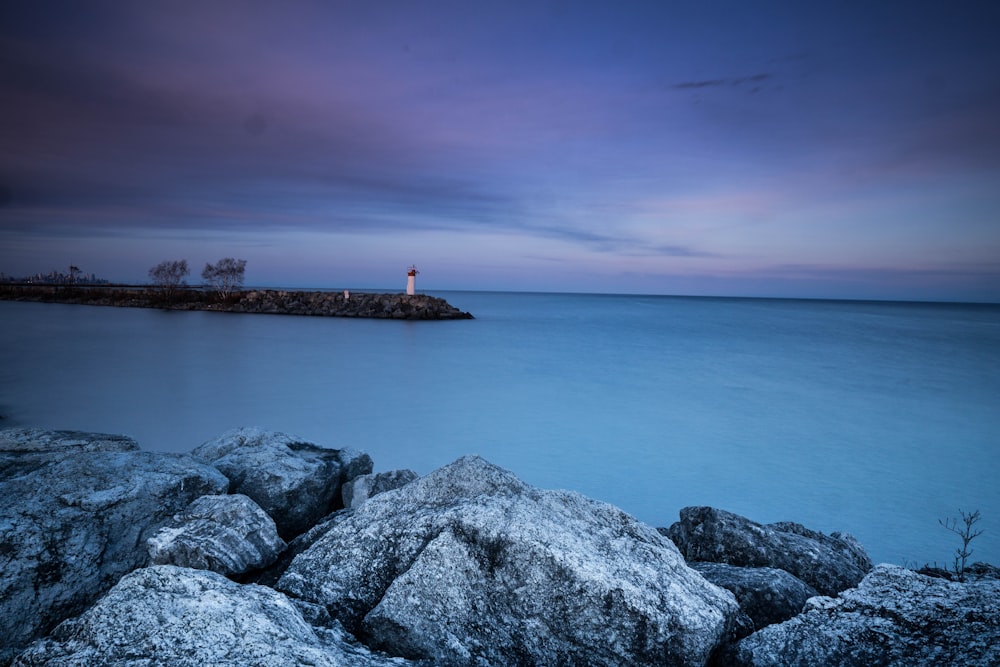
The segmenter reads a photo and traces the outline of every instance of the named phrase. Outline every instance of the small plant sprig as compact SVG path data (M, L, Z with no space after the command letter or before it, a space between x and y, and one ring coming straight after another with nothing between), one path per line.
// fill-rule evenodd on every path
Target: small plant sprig
M958 535L962 541L962 547L956 550L954 562L954 570L959 582L964 582L967 559L973 552L968 546L974 538L982 534L982 529L974 530L974 525L982 519L979 510L967 513L960 509L961 522L955 518L939 519L939 523L948 530Z

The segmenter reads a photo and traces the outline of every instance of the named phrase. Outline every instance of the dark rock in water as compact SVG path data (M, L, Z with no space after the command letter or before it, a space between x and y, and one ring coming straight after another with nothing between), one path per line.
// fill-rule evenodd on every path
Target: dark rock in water
M208 665L219 667L297 667L301 665L328 667L355 665L362 667L403 666L407 662L374 654L356 642L334 622L327 627L312 626L303 616L323 617L322 609L308 609L309 604L294 602L272 589L254 585L239 585L215 573L163 565L137 570L125 577L81 617L63 622L49 637L33 644L12 663L18 667L77 667L82 665L201 667Z
M125 574L147 563L145 540L198 496L226 492L228 481L217 470L188 456L131 451L133 441L96 434L89 442L85 434L36 431L37 440L24 433L0 435L8 465L0 482L0 620L0 665L9 659L15 649L42 635L65 618L77 614ZM30 462L20 466L15 460L21 456Z
M903 568L882 564L873 569L856 588L842 592L839 598L819 597L809 600L805 612L786 622L765 628L742 640L738 645L732 664L757 667L794 665L801 667L836 665L844 667L866 667L870 665L926 666L955 665L1000 666L1000 581L991 578L963 584L924 576Z
M977 562L965 568L964 574L967 579L973 581L981 579L1000 579L1000 568L991 564L982 562Z
M373 464L372 460L368 454L354 449L345 448L337 450L339 460L341 464L341 471L340 482L341 486L362 475L370 474L373 468ZM334 509L338 509L342 507L342 500L338 500L334 505Z
M709 561L744 567L773 567L789 572L824 595L835 595L840 591L856 585L873 566L859 543L851 536L825 535L791 523L763 525L729 512L709 507L688 507L680 510L680 521L661 531L671 539L688 561Z
M853 535L846 533L834 532L829 535L809 529L795 522L776 522L767 525L767 527L781 532L795 534L806 538L825 546L842 557L855 564L858 569L866 573L873 569L873 563L862 545Z
M372 496L394 489L399 488L420 477L416 472L406 469L359 476L344 484L342 491L343 503L345 508L353 508L361 505Z
M336 514L324 526L325 533L295 559L278 583L278 589L322 606L371 645L390 654L428 660L437 665L632 664L685 665L704 664L715 647L730 634L739 608L730 593L712 585L688 567L673 545L654 530L613 507L567 491L545 491L528 486L509 473L477 457L466 457L392 492L374 496L358 508Z
M712 583L732 592L744 613L749 617L755 630L791 618L799 613L809 598L818 595L817 591L786 571L774 568L739 567L721 563L693 562L688 564Z
M340 505L341 483L372 471L372 462L368 456L355 451L326 449L287 434L251 428L239 428L227 432L195 449L192 454L208 461L222 472L230 481L230 492L244 494L252 499L272 517L282 538L288 541L303 532Z
M1000 568L987 563L977 562L966 567L963 574L966 579L975 580L986 578L1000 579ZM959 581L958 573L954 570L950 570L946 568L934 567L925 564L922 568L914 570L918 573L927 576L945 579L951 581Z
M268 566L274 562L286 546L277 533L273 520L255 503L244 494L201 496L182 512L174 516L172 524L164 527L147 541L151 563L176 565L182 567L211 570L224 575L241 574Z

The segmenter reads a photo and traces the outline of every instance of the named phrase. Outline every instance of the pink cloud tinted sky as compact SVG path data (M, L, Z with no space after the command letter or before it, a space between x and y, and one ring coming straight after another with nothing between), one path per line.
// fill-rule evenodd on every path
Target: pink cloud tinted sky
M140 281L160 259L186 258L194 266L229 255L248 259L247 282L264 285L399 288L410 262L419 264L423 289L493 289L1000 301L1000 49L991 28L1000 16L994 2L971 2L952 9L936 3L756 3L284 2L95 2L8 2L0 12L0 272L22 275L75 265L113 280Z

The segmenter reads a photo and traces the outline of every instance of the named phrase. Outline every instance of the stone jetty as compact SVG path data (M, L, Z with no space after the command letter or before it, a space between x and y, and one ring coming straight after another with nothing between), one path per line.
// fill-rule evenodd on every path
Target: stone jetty
M0 285L0 300L45 302L124 307L156 308L175 310L200 310L241 313L408 320L446 320L473 319L472 315L453 306L443 299L423 294L351 292L301 291L265 289L237 291L224 300L212 291L189 288L169 293L150 287L127 287L51 285L9 285Z

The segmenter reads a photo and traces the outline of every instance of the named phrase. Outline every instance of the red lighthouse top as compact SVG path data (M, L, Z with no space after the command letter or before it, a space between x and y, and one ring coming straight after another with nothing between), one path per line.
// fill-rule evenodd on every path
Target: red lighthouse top
M419 272L416 268L414 264L410 266L407 275L410 276L416 276Z

